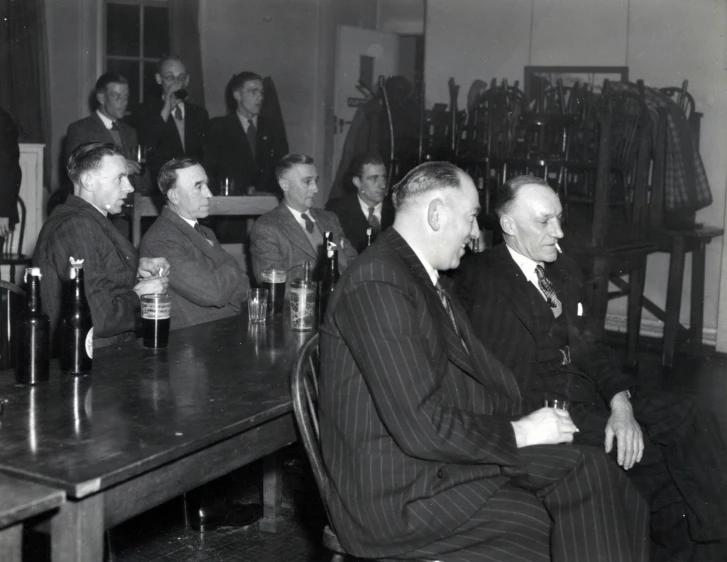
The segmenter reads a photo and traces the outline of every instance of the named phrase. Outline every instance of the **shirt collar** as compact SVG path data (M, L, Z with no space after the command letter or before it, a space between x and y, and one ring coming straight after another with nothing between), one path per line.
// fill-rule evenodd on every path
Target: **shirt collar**
M366 217L368 217L369 211L370 206L357 195L358 200L361 207ZM382 211L383 201L374 206L374 215L380 216Z
M96 113L100 118L107 129L111 129L114 123L114 120L110 119L99 110L96 110Z
M538 265L544 265L540 262L537 262L519 253L508 245L506 245L509 252L515 262L522 271L528 281L532 282L537 288L538 284L538 279L535 270Z
M243 116L238 112L236 112L236 114L246 133L249 126L249 122L252 121L252 122L255 126L257 129L258 123L258 117L257 115L252 118L248 118Z
M286 206L290 211L293 215L296 220L301 224L305 222L303 218L301 216L303 213L295 209L294 209L286 204ZM309 209L305 212L307 215L311 220L311 221L315 223L316 221Z
M171 207L167 206L168 209L176 214L183 220L192 227L194 228L196 226L197 222L196 220L192 220L188 219L187 218L182 216L173 209Z

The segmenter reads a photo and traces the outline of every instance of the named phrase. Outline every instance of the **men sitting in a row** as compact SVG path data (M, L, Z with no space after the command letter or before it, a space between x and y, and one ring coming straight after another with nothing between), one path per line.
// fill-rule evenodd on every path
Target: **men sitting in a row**
M140 144L147 150L146 161L151 177L155 182L163 164L172 159L188 157L201 161L207 141L206 137L209 123L209 119L207 110L186 100L186 89L189 84L190 76L184 63L179 57L168 55L158 61L155 79L162 89L162 97L146 100L131 115L131 124L137 129Z
M251 253L253 268L256 280L260 283L262 271L270 268L281 269L288 272L288 278L301 277L303 264L308 261L318 265L323 252L323 236L326 231L330 231L338 250L339 270L343 271L358 255L352 244L346 238L337 216L332 212L313 207L315 197L318 192L317 184L319 177L313 160L309 156L298 154L288 154L281 159L276 169L276 176L283 193L283 202L275 209L263 215L256 220L250 233Z
M80 146L70 156L67 167L69 177L73 183L73 194L69 195L64 203L55 208L41 229L33 257L34 265L40 267L42 275L42 304L51 321L52 340L56 346L57 328L61 313L64 282L68 279L69 257L84 260L86 294L92 317L94 329L93 339L94 347L101 347L134 338L140 322L140 295L166 292L170 267L165 257L141 258L129 241L120 234L107 217L120 212L124 198L134 190L128 180L128 166L125 156L116 144L95 142Z
M197 221L209 215L209 200L212 195L208 187L208 179L204 169L199 162L191 158L184 158L177 160L172 160L163 165L158 177L159 190L165 195L167 202L160 215L144 236L140 248L140 255L150 257L165 256L174 271L169 280L169 291L172 303L171 329L183 327L239 314L250 287L248 278L235 258L223 249L212 231Z
M326 208L336 214L344 230L346 237L353 245L357 252L362 253L369 244L369 237L366 230L371 229L370 241L372 244L378 234L393 224L395 212L391 200L387 195L387 172L384 162L378 154L366 154L356 157L352 163L352 182L357 191L328 201Z
M503 233L504 243L480 255L467 258L457 274L457 295L471 319L475 334L515 376L523 399L523 413L535 412L547 397L570 400L570 415L579 430L573 443L604 448L613 457L652 506L652 536L655 560L727 560L727 545L719 542L727 537L727 450L714 417L698 409L691 398L680 394L639 392L638 380L623 372L617 353L603 342L597 322L588 312L585 284L578 264L566 254L558 255L557 242L564 236L560 225L562 210L558 195L544 180L527 175L510 179L496 192L495 207Z

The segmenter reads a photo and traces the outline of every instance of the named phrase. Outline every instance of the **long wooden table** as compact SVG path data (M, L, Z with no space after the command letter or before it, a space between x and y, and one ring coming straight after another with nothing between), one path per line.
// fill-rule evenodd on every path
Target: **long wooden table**
M67 501L50 523L53 561L97 562L102 559L104 530L209 481L256 460L267 457L263 487L264 516L260 527L273 531L281 500L281 474L273 453L297 440L289 387L289 374L297 351L310 335L291 332L285 317L260 325L248 325L247 314L172 332L167 352L157 355L143 349L140 340L97 351L91 376L65 377L54 367L50 382L33 387L15 385L12 371L0 373L0 396L9 399L0 429L0 471L66 491Z

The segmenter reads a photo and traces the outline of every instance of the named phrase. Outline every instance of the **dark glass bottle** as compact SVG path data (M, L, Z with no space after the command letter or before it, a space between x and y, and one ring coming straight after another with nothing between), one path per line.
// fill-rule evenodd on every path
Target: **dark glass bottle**
M62 372L75 375L86 373L92 370L93 338L93 330L91 314L85 293L83 260L75 260L71 256L70 261L70 281L68 291L63 305L60 328L60 356L59 361Z
M23 384L34 384L49 381L50 340L50 322L48 316L41 310L40 283L41 275L40 268L32 267L25 270L26 292L26 308L18 316L16 382Z
M319 315L318 313L319 322L323 322L326 309L329 299L339 278L338 261L338 251L334 242L333 244L331 233L327 232L324 238L325 250L321 281L319 287L319 298L318 302L319 308Z

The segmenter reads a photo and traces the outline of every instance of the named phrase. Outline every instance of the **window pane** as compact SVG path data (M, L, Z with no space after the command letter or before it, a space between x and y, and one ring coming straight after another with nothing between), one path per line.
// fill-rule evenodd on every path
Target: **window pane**
M151 99L160 98L162 94L161 86L156 83L155 76L157 68L156 62L144 62L143 98L145 102Z
M106 34L107 40L107 55L138 56L140 45L140 6L108 3L107 8Z
M164 7L150 7L148 6L144 8L144 57L149 58L158 58L169 52L169 36L168 9Z
M107 58L107 71L118 73L126 78L129 84L129 105L127 111L130 111L139 104L139 61L134 61L122 60Z

